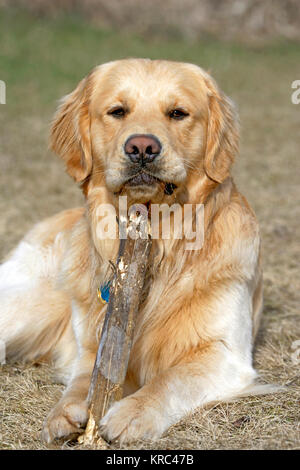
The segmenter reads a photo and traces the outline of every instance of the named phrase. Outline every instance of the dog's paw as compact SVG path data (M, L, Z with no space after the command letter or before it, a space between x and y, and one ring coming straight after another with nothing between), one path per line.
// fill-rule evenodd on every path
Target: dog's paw
M166 428L165 420L160 412L158 404L141 397L130 396L125 398L114 404L100 422L100 432L105 439L110 442L117 441L123 444L140 439L147 439L154 440L160 437Z
M60 401L50 413L45 422L42 433L42 437L45 442L50 443L55 439L65 437L75 433L80 433L85 426L88 418L88 409L86 401L72 402Z

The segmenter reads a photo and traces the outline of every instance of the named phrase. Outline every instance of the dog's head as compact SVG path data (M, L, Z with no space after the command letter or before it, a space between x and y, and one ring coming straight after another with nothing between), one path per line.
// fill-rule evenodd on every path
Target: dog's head
M81 81L75 90L64 98L55 117L51 134L51 148L64 159L69 174L78 182L82 183L87 194L90 187L105 186L110 195L125 194L137 202L172 201L176 194L192 192L196 181L223 182L228 176L238 145L238 138L236 118L230 101L222 94L210 76L197 66L190 64L142 59L130 59L108 63L95 68L86 78Z

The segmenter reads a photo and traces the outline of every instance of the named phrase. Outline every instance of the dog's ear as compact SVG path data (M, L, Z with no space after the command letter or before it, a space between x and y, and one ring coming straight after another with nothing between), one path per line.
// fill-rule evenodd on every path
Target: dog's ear
M238 138L239 134L238 123L238 119L232 102L220 91L215 83L210 77L206 77L205 80L208 90L209 108L207 130L207 136L204 163L204 168L208 177L216 182L221 183L229 176L230 168L238 151Z
M82 80L73 92L64 97L54 117L51 130L50 139L50 148L64 160L68 173L73 177L76 182L83 182L89 175L92 168L92 160L90 134L90 127L89 104L92 86L92 73Z

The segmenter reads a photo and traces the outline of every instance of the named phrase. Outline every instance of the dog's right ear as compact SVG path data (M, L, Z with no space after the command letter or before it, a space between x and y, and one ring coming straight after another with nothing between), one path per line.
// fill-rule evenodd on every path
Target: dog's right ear
M93 83L93 72L81 81L73 92L64 97L54 117L51 130L50 139L50 148L64 160L68 173L73 177L76 182L82 182L89 176L92 168L92 160L90 134L90 125L89 104Z

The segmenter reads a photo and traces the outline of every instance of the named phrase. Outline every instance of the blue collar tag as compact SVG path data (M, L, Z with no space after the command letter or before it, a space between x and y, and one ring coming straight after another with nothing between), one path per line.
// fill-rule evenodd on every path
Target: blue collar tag
M97 289L97 294L98 298L101 302L105 304L109 302L111 281L101 286Z

